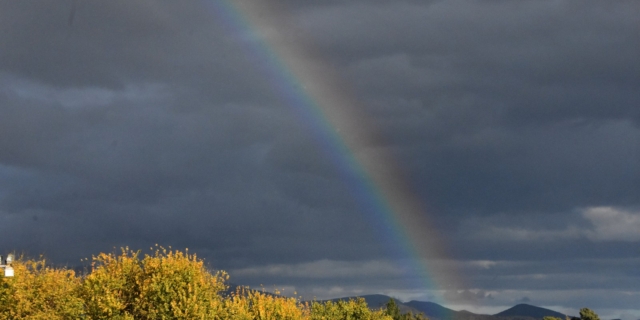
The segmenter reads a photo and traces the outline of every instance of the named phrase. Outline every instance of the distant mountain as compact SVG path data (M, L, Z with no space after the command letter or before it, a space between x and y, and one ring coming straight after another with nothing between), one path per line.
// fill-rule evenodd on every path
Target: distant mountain
M411 312L415 314L422 313L431 320L541 320L545 316L552 316L565 320L565 315L555 311L543 308L525 304L519 304L511 308L494 315L476 314L465 310L457 311L450 309L436 303L421 301L412 301L404 303L394 298L400 310L404 313ZM384 295L377 294L375 295L365 295L359 297L364 298L370 308L377 309L384 307L391 297ZM353 299L357 297L344 297L330 300L333 301Z
M422 313L431 320L526 320L524 319L504 319L489 315L476 314L466 311L455 311L432 302L414 301L404 303L396 299L394 299L399 308L402 313L406 313L410 312L414 314ZM364 295L359 297L364 298L370 308L375 309L383 308L391 298L391 297L384 295L377 294L375 295ZM358 297L345 297L343 298L331 299L331 301L354 299ZM525 319L528 320L536 320L534 319Z
M566 315L555 311L531 305L525 304L519 304L511 308L494 315L500 317L530 317L532 318L541 319L546 316L551 316L563 319L565 319Z
M551 316L564 320L567 316L559 312L527 304L520 304L496 314L492 315L480 314L476 314L465 310L459 311L452 310L434 302L418 301L412 301L404 303L394 298L401 312L406 313L410 312L414 314L422 313L431 320L541 320L546 316ZM377 309L384 308L388 301L393 298L388 296L379 294L355 296L319 301L321 302L328 301L351 300L349 299L363 298L371 309ZM223 294L230 294L240 287L231 283L229 287ZM250 291L258 291L253 289L244 289ZM276 296L275 294L264 292L267 294Z
M457 311L444 307L436 303L431 302L417 301L411 301L405 304L425 314L428 318L433 319L439 319L443 320L455 318Z
M563 320L567 317L564 314L548 309L526 304L519 304L513 307L493 315L479 314L473 313L465 310L459 311L452 310L434 302L418 301L412 301L404 303L394 298L395 301L402 313L406 313L410 312L414 314L422 313L431 320L541 320L546 316L552 316ZM373 295L354 296L338 298L326 300L320 300L319 302L329 301L350 300L350 299L363 298L371 309L377 309L384 308L388 302L392 297L380 294L371 294ZM223 294L230 294L241 287L230 283L229 287ZM257 291L253 289L244 289L250 291ZM270 295L275 295L271 293L265 292Z

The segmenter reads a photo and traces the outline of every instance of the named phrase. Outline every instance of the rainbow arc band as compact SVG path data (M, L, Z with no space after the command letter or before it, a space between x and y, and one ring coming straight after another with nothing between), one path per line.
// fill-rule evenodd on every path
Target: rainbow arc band
M380 236L381 241L398 261L406 261L412 277L417 277L423 289L439 291L456 290L467 287L467 282L458 270L450 255L444 236L431 222L422 197L415 192L411 182L391 151L385 148L384 135L379 132L357 95L352 93L334 65L326 60L309 40L299 36L292 41L287 32L293 24L287 9L276 2L247 0L213 0L204 2L211 10L217 20L236 35L237 42L249 60L272 83L272 90L291 111L315 139L316 144L328 157L341 174L343 182L359 205L361 212ZM436 302L444 302L441 296L431 299Z

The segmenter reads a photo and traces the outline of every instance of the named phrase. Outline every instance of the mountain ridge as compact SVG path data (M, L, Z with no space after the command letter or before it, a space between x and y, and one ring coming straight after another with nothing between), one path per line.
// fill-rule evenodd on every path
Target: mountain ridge
M499 317L506 316L521 316L526 315L532 317L541 319L546 316L551 316L563 319L565 319L566 315L552 310L539 307L527 304L522 303L494 315Z
M403 302L397 299L393 298L401 311L404 313L411 312L415 314L422 313L432 320L541 320L546 316L553 316L564 320L567 316L556 311L528 304L518 304L501 312L492 315L486 314L478 314L465 310L457 311L443 306L437 303L425 301L418 301L414 300L407 302ZM377 309L384 307L391 297L380 294L368 295L346 297L324 300L322 301L331 301L346 300L358 298L363 298L371 308Z
M521 303L493 315L487 314L479 314L464 310L457 311L443 306L434 302L413 300L408 302L404 302L386 295L380 294L371 294L367 295L353 296L322 300L318 300L319 302L347 300L359 298L363 298L371 309L377 309L384 308L390 299L394 299L399 309L403 313L423 314L431 320L541 320L546 316L551 316L564 320L568 317L560 312L528 304ZM244 286L230 285L226 292L227 295ZM245 290L256 291L255 289L249 289L245 287ZM267 294L279 295L262 291ZM574 318L569 315L569 319Z

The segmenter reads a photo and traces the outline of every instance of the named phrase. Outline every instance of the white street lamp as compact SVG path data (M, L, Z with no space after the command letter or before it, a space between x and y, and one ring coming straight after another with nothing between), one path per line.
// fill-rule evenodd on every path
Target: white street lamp
M0 254L0 268L4 268L4 276L7 277L13 277L14 275L14 270L11 265L14 259L14 257L12 254L8 254L5 261L5 264L2 264L3 260L3 258Z

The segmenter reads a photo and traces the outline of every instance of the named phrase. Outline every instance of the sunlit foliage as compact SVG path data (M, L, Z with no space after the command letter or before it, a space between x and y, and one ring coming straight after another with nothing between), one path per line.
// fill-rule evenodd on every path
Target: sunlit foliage
M362 298L350 300L302 302L298 299L280 296L278 291L274 294L239 287L235 292L228 295L222 294L227 288L228 275L222 271L211 273L197 255L156 246L150 254L142 256L140 252L124 248L118 253L101 253L89 260L90 266L85 275L77 275L72 269L51 267L44 259L36 260L21 258L13 263L15 277L0 277L0 320L28 319L33 320L61 320L74 319L97 320L148 320L152 319L219 320L422 320L428 319L421 314L401 313L395 300L391 299L383 309L371 310ZM582 308L578 320L599 320L598 314L587 308ZM546 316L543 320L561 320Z
M363 299L333 302L316 302L303 303L298 299L242 288L229 295L222 294L226 289L227 274L222 271L211 273L196 255L155 246L152 254L142 256L141 252L124 248L118 253L101 253L91 258L86 275L78 275L72 270L48 266L44 259L30 260L22 258L14 262L15 276L10 278L0 277L0 320L11 319L56 319L119 320L147 319L278 320L393 320L384 310L370 310Z
M36 320L77 319L81 317L84 311L83 302L77 292L81 279L75 275L74 271L62 268L53 268L47 265L45 259L31 260L18 259L13 265L16 277L0 277L0 319L31 319Z
M224 281L228 278L225 273L219 272L213 275L206 270L202 261L197 259L195 255L158 247L153 255L148 255L140 259L140 253L124 248L120 255L102 253L93 258L91 273L84 278L80 287L81 296L85 302L87 316L91 319L205 319L214 318L221 308L222 298L219 293L225 289Z
M379 319L390 320L394 319L383 310L373 311L369 309L364 299L362 297L355 300L339 300L335 302L330 301L322 302L314 302L310 303L310 316L311 320L327 320L331 319L352 320L358 319L369 320Z
M15 277L0 277L0 320L18 319L49 320L83 319L90 320L148 320L152 319L237 320L427 320L423 315L402 314L392 298L382 310L371 310L363 299L303 303L297 299L240 287L230 295L224 295L228 275L221 271L211 274L197 255L156 246L152 254L141 256L141 252L122 248L120 253L101 253L91 259L90 267L86 275L79 276L71 269L50 267L44 259L32 260L21 258L13 263ZM587 308L582 308L578 320L599 320L598 314ZM543 320L560 320L551 316Z
M250 290L243 288L238 288L236 292L232 293L229 297L224 300L223 314L221 314L221 318L226 319L242 320L246 319L267 320L289 320L308 319L308 310L295 298L289 298L254 290ZM276 291L276 294L280 293Z

